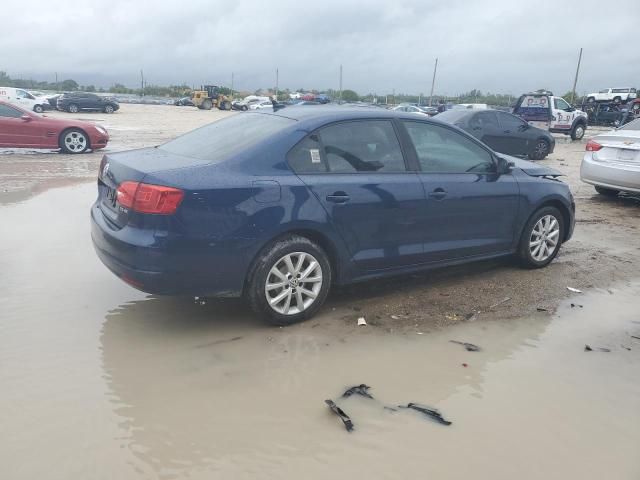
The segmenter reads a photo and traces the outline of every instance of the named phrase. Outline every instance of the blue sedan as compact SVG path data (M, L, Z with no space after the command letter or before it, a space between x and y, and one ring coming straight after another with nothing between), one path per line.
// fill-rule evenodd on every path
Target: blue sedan
M340 285L420 270L515 254L526 268L547 266L573 233L575 206L569 187L558 179L558 171L494 152L484 144L454 126L425 117L377 109L334 107L301 107L236 115L203 127L157 147L105 155L100 166L97 199L91 210L93 243L100 259L112 272L133 287L153 294L231 297L244 296L252 307L276 325L290 324L312 316L322 305L332 284Z

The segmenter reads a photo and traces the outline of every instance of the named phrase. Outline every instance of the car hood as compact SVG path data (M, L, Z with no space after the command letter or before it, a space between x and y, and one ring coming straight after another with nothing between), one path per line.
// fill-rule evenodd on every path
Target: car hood
M561 172L549 167L508 155L502 154L499 156L514 163L516 168L521 170L528 175L536 177L554 177L565 176Z
M79 120L74 120L54 118L49 116L43 115L43 119L50 125L56 125L65 128L77 127L80 128L90 128L97 126L93 123Z

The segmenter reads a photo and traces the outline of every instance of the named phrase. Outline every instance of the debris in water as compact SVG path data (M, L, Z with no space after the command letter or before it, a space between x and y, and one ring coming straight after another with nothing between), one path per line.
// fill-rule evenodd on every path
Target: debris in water
M492 309L502 304L507 302L507 301L511 300L511 297L505 297L504 299L490 306L489 309Z
M372 395L367 392L371 387L365 384L361 384L358 386L354 386L349 388L343 393L342 397L349 397L355 394L363 396L368 398L373 399Z
M458 341L456 340L450 340L451 343L454 343L459 344L464 346L467 351L480 351L480 347L476 345L470 343Z
M576 288L571 287L567 287L568 290L575 293L583 293L582 291Z
M611 352L611 350L607 348L601 347L592 347L586 344L584 350L587 351L596 351L607 352Z
M577 307L582 308L583 308L583 305L571 303L571 308Z
M439 411L419 404L413 403L409 403L405 406L399 404L399 408L406 408L415 410L420 412L431 418L439 423L449 426L453 423L443 418Z
M367 324L365 317L359 317L357 321L357 325L360 326L366 326Z
M350 432L355 428L350 418L341 408L337 406L333 400L328 399L324 401L329 407L343 422L347 431Z

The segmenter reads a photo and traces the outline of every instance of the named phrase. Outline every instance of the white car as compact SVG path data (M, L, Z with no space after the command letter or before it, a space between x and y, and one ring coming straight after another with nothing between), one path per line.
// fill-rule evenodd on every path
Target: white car
M36 97L24 89L9 87L0 87L0 100L16 105L25 109L34 111L38 113L42 113L46 109L45 102L48 104L48 100L44 97Z
M587 102L606 101L612 101L618 103L625 102L637 98L637 93L635 88L607 88L595 93L590 93L587 98Z
M615 196L622 191L640 193L640 119L636 119L620 128L604 134L596 136L590 139L586 146L586 152L582 161L580 175L583 182L593 185L598 193L609 196Z
M258 110L262 109L273 108L273 104L271 100L267 101L260 101L260 102L249 105L249 109L252 110Z

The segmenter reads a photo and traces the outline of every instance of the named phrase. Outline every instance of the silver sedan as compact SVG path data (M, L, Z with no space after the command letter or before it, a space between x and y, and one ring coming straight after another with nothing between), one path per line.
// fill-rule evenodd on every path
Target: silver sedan
M581 165L581 180L594 186L598 193L605 195L614 196L622 191L640 193L640 119L636 119L620 128L607 133L593 137L586 145L586 152Z

